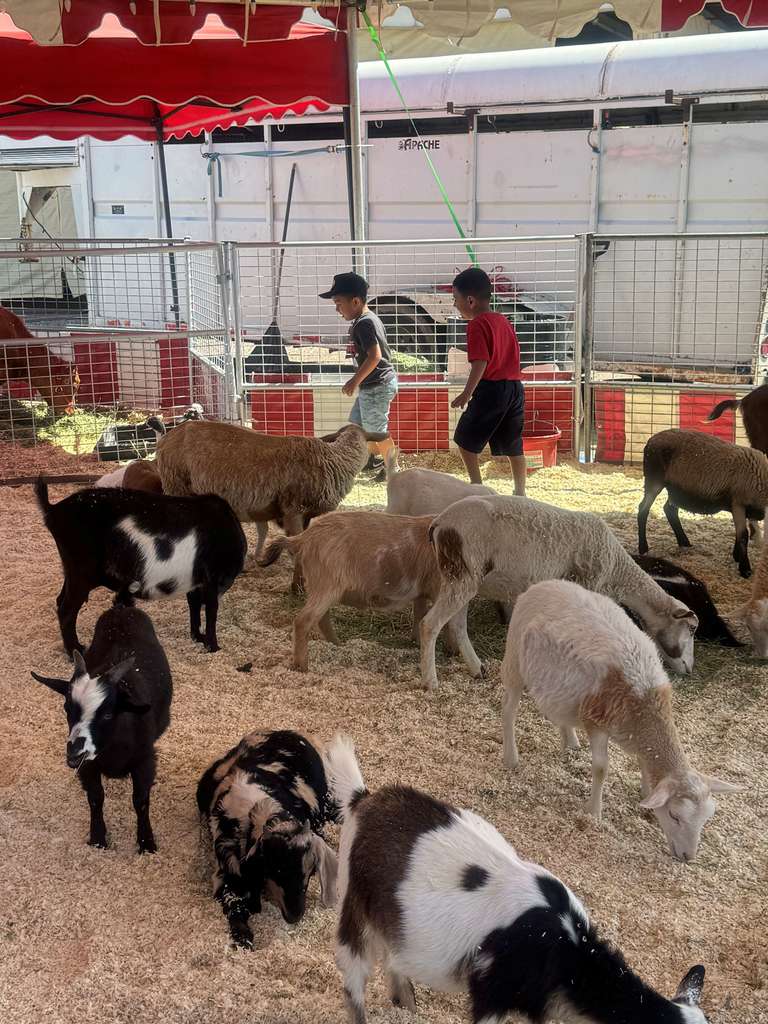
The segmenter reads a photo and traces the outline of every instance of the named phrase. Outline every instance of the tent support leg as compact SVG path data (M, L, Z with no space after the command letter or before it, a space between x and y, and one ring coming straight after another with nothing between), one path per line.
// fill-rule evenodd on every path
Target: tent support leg
M352 207L354 227L352 237L355 242L365 242L364 195L364 184L360 97L358 75L357 18L357 3L347 7L347 53L349 84L349 150L351 161ZM366 270L365 248L353 247L353 266L355 271L365 276Z
M162 120L158 117L156 125L158 158L160 171L162 198L166 231L166 235L169 240L173 238L173 233L164 145ZM180 310L177 271L174 252L170 251L169 256L169 268L171 281L172 299L172 309L177 329L180 324Z

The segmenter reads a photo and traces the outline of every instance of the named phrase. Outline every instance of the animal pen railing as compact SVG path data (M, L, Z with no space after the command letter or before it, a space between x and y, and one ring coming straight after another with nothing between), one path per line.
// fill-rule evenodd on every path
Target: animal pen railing
M18 443L58 442L73 452L86 455L97 446L103 458L142 454L154 444L154 434L141 426L149 414L161 412L168 419L182 413L194 402L199 402L213 418L232 418L235 414L235 383L228 325L228 293L221 246L205 243L114 240L70 240L6 242L0 250L0 305L19 316L34 337L24 337L22 328L4 313L0 327L0 437ZM62 416L74 398L78 415ZM42 406L34 401L42 396L47 404Z
M458 412L449 405L466 380L465 326L452 308L451 279L474 259L492 275L494 307L511 318L520 340L526 387L526 428L560 430L559 450L607 461L638 461L648 435L667 426L693 426L745 443L739 420L730 414L711 424L702 422L711 406L762 381L768 360L768 308L766 304L767 235L626 235L351 243L221 244L150 241L7 241L0 249L0 304L20 315L36 338L0 337L0 438L22 444L55 441L83 454L98 446L103 457L128 456L151 449L155 436L140 425L151 412L172 420L197 401L207 417L242 421L270 433L324 434L345 422L352 402L340 388L354 370L344 323L330 301L320 299L335 273L355 267L371 282L370 304L386 325L400 379L400 391L392 407L391 428L396 441L406 451L448 450ZM63 415L74 394L79 414Z
M585 411L581 443L587 457L610 462L639 462L647 438L668 426L701 430L747 445L740 417L730 414L708 423L705 416L721 399L738 397L765 380L768 363L768 233L734 235L678 234L630 236L606 235L587 238L585 334L583 348Z
M580 421L580 379L581 294L583 243L576 236L413 241L376 241L354 246L347 243L232 244L232 258L239 361L242 367L244 415L256 429L282 433L321 434L345 422L353 400L341 394L341 386L357 367L348 349L348 324L341 320L331 301L318 298L331 284L334 274L356 268L370 281L369 306L384 322L399 377L399 392L391 407L391 431L398 446L407 451L448 449L460 410L451 409L451 400L462 390L469 370L466 357L466 325L454 310L451 283L457 272L475 261L489 271L493 285L493 306L513 321L521 343L529 426L546 424L561 431L560 448L572 452Z

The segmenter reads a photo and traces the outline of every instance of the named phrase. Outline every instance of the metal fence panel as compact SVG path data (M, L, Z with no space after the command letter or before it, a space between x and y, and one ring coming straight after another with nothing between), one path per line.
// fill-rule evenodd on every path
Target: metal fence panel
M219 245L159 241L11 240L0 243L0 406L0 439L21 444L56 443L77 454L88 454L96 448L104 459L116 456L108 441L118 439L124 458L154 447L154 434L139 427L148 415L160 413L170 422L195 402L202 405L206 416L231 418L234 381ZM61 283L57 295L13 294L19 278L16 267L21 262L43 269L46 281L58 276ZM25 337L25 326L33 337Z
M571 450L578 407L573 368L580 354L574 350L575 324L579 302L580 242L576 237L405 241L380 241L361 244L233 244L237 298L237 339L242 350L245 417L258 429L278 433L321 434L346 422L352 402L340 389L357 367L349 350L348 325L336 313L333 302L318 297L330 288L334 274L357 268L369 281L369 306L384 321L398 374L400 391L392 407L392 435L401 448L412 451L448 449L459 412L450 408L451 400L461 391L469 370L466 355L466 325L454 310L451 281L475 259L493 279L493 307L508 316L518 334L526 380L529 423L554 423L563 431L562 447Z
M741 421L731 414L710 423L705 418L719 400L741 396L763 377L767 353L763 352L762 337L768 312L765 289L768 283L768 234L760 233L741 235L692 235L594 236L589 240L587 260L590 266L585 361L585 447L588 457L615 462L639 462L648 436L669 426L703 430L746 444Z

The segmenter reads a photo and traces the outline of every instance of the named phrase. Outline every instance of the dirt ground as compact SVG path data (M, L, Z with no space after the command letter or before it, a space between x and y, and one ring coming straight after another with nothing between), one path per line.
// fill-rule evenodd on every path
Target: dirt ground
M155 603L150 610L173 667L175 690L171 727L159 744L159 767L151 814L160 848L157 856L136 856L129 784L108 781L105 812L112 848L102 852L87 847L87 802L64 758L66 727L60 698L30 679L29 670L69 675L54 616L61 571L53 542L38 518L29 487L1 488L0 541L3 549L2 628L0 635L0 842L2 869L0 908L0 1020L5 1024L335 1024L344 1020L340 985L332 954L334 913L320 908L313 881L306 918L290 927L270 908L254 920L257 948L251 952L230 949L223 915L211 898L209 850L201 838L194 797L197 779L210 762L253 728L297 728L328 739L339 728L352 734L370 788L401 780L487 816L523 854L549 867L577 892L606 936L619 944L633 968L668 995L690 964L707 965L704 1007L713 1024L768 1023L768 669L744 652L698 646L695 673L676 686L675 710L684 741L696 767L746 785L745 794L721 797L715 819L705 828L698 861L688 867L670 859L659 826L639 810L639 777L635 766L614 747L602 828L583 815L590 765L585 749L563 759L555 732L526 700L520 718L521 768L513 775L502 769L499 671L504 635L490 608L480 603L471 616L470 631L489 667L487 679L472 682L459 660L440 659L441 689L428 695L418 688L418 659L406 614L392 618L342 609L334 617L345 644L340 649L313 639L310 674L302 676L287 668L290 626L296 605L288 596L289 566L249 569L222 600L219 624L220 653L206 656L187 637L186 602ZM637 472L562 466L531 477L529 494L561 505L603 513L627 544L635 544L634 516L641 489ZM731 523L722 517L685 521L695 546L678 560L705 580L726 617L749 593L730 559ZM371 1024L454 1024L467 1019L464 999L419 989L417 1018L388 1006L380 975L368 989ZM653 552L676 559L679 555L658 503L649 525ZM98 591L80 617L80 637L87 639L111 595ZM383 486L356 487L351 503L382 504ZM489 475L489 483L509 492L509 480ZM52 497L63 497L71 488L57 487Z

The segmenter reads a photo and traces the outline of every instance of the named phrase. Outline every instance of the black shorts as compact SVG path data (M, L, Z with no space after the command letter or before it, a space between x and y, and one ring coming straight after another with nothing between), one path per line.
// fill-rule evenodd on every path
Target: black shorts
M467 407L459 419L454 435L455 444L467 451L479 454L490 441L491 455L519 456L523 454L524 387L521 381L494 380L480 380Z

